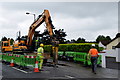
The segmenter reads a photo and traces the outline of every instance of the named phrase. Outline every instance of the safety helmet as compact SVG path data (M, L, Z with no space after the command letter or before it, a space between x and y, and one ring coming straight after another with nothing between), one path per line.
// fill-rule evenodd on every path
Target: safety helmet
M92 44L92 47L95 47L95 44Z
M41 43L40 46L41 47L43 47L45 45Z

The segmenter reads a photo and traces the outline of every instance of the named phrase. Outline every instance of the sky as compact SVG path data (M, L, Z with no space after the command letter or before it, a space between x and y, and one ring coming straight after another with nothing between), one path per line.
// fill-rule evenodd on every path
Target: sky
M118 32L118 3L116 2L0 2L0 38L2 38L4 36L15 39L17 38L16 36L18 31L21 31L21 35L23 35L23 36L28 34L28 31L31 24L33 23L34 19L33 15L27 15L26 12L35 13L37 19L37 16L41 14L44 10L45 9L49 10L53 24L54 25L56 29L64 29L67 35L65 38L68 40L75 39L75 40L79 38L80 37L86 39L86 41L95 41L98 36L100 35L109 36L112 38L114 38ZM39 27L38 26L37 31L39 31L43 32L45 28L45 24L44 23Z

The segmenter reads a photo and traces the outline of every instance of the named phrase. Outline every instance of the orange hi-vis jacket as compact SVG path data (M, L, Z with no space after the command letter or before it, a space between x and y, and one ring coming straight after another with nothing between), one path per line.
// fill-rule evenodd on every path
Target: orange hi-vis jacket
M98 50L94 48L93 48L89 50L89 55L90 53L91 57L97 57L98 55Z

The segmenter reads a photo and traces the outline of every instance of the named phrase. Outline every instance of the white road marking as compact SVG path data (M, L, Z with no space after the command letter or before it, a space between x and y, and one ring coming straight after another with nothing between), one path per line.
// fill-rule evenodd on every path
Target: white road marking
M29 73L23 70L17 69L19 68L11 67L13 68L24 73Z
M74 78L74 77L67 75L64 76L71 79Z

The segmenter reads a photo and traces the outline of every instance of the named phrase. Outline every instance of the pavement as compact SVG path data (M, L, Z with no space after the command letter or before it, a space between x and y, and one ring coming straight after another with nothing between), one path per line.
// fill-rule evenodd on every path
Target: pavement
M48 64L43 66L42 71L37 73L33 72L33 68L29 67L27 69L23 70L19 69L19 67L18 66L12 67L11 68L8 64L2 63L0 60L0 80L2 77L2 80L57 80L55 79L60 80L65 80L63 79L72 80L97 80L95 79L100 80L120 80L119 75L118 77L119 73L120 70L116 69L112 69L108 68L97 67L97 74L93 74L91 71L91 67L90 66L86 67L81 63L76 63L68 61L63 61L59 60L59 63L58 68L56 68L52 66L48 63ZM51 62L51 60L47 61L50 62Z
M92 80L97 78L98 79L112 79L117 80L118 78L118 70L116 69L112 69L97 67L97 74L93 74L91 71L91 67L86 67L82 64L80 63L76 63L65 61L59 61L59 63L58 68L56 68L52 66L49 65L49 62L45 67L44 65L42 70L44 71L42 71L37 73L33 72L33 68L30 68L27 70L20 71L17 66L15 67L11 67L8 65L0 63L0 69L2 66L2 76L3 76L2 80L24 80L28 79L31 80L29 79L34 80L32 79L37 80L37 79L39 80L41 79L44 80L42 79L49 80L47 79L52 80L59 79L57 80L63 79L61 80L66 79L75 79L73 80L79 79L77 80L81 79L79 80L84 79L92 79Z

